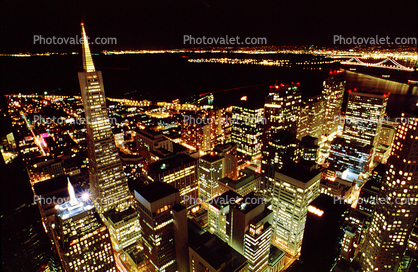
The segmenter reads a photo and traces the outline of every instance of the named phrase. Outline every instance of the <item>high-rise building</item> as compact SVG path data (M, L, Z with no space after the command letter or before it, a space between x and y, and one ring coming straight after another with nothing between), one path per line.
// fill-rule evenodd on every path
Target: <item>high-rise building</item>
M331 144L331 148L328 160L329 160L332 169L343 172L348 169L350 172L358 174L362 172L367 172L372 161L372 157L373 147L370 145L362 143L351 142L344 138L340 137L336 137Z
M274 171L271 163L275 156L275 151L270 148L271 141L275 139L280 130L286 130L295 135L297 135L297 127L299 114L302 101L302 96L299 90L299 83L295 84L287 85L282 84L278 85L270 86L268 95L265 99L264 110L264 127L262 139L263 146L262 147L262 170L263 178L262 185L263 189L270 191L274 178Z
M214 235L207 232L205 232L190 241L189 251L190 265L190 271L199 272L205 272L209 271L216 272L226 271L235 272L243 272L248 271L248 264L246 258L231 247L226 243Z
M233 106L232 113L232 119L233 121L231 131L231 141L237 144L237 151L238 151L251 157L252 158L256 157L261 154L261 150L262 144L261 140L263 128L263 121L264 109L259 105L251 104L250 101L243 100Z
M296 138L296 135L286 130L278 130L267 143L267 145L263 145L263 153L261 173L262 173L264 179L262 188L270 193L274 184L275 171L282 168L289 163L298 161L300 157L300 146L299 142Z
M86 120L89 167L90 189L91 187L92 197L98 212L103 213L112 209L123 210L129 207L131 203L128 186L114 138L107 111L103 83L102 75L101 71L96 71L92 58L83 22L82 25L82 34L83 42L82 47L83 65L84 71L78 74Z
M68 180L68 189L71 200L56 206L56 220L53 226L53 235L56 248L65 271L117 271L113 251L110 235L106 227L97 213L92 201L87 197L76 198L74 190L70 182Z
M219 155L215 154L207 154L199 159L198 174L199 192L199 196L201 199L208 200L214 197L220 193L219 188L218 181L224 177L224 162L225 158Z
M238 178L238 160L237 155L236 144L234 143L228 143L224 144L220 144L215 146L214 151L219 153L219 155L224 157L224 172L225 176L229 178L234 180Z
M379 140L384 115L386 112L386 108L389 95L369 92L362 92L354 91L356 92L349 91L349 95L347 104L344 129L342 137L352 142L362 143L367 145L371 145L375 149Z
M189 271L188 239L187 210L184 206L180 204L181 200L179 190L170 185L160 182L154 182L144 187L135 188L134 192L140 214L143 237L144 251L145 259L149 271L157 272L164 271L172 272L177 271L185 272Z
M325 101L325 112L324 129L323 133L326 135L329 135L337 131L338 129L341 113L346 82L344 80L343 76L343 72L339 70L330 71L329 76L323 83L323 88L322 92L324 95Z
M266 270L269 261L270 245L272 234L272 226L268 221L270 217L265 214L261 214L253 218L249 223L249 228L246 232L244 236L244 255L247 259L249 264L249 271L260 272Z
M264 199L255 195L254 193L245 196L233 206L231 223L232 225L231 238L230 245L236 250L242 254L245 254L246 250L250 250L247 247L255 245L258 247L260 246L268 251L270 246L264 248L264 244L259 243L260 234L262 233L269 232L269 227L264 223L270 223L273 215L272 211L267 208ZM245 236L251 227L251 223L254 230L256 226L261 227L258 234L248 233L251 237L253 244L245 244ZM254 257L251 261L255 262L257 258L250 253Z
M132 216L128 216L125 212L123 216L118 216L117 213L126 211L132 204L131 197L127 181L115 142L106 107L102 75L100 71L96 71L92 58L83 22L81 22L83 43L82 45L83 65L84 71L78 73L79 80L86 120L88 156L89 161L88 165L90 184L90 190L92 194L92 199L97 210L108 226L111 232L115 250L121 250L124 246L128 245L127 241L134 243L133 236L140 238L139 229L139 221L137 212L131 209ZM123 233L128 237L121 237L121 233L111 231L123 228ZM115 222L116 217L123 221ZM112 215L111 219L105 217L110 215ZM137 227L127 227L135 225Z
M221 194L230 190L231 190L242 196L248 195L252 192L260 190L261 180L261 174L251 170L251 169L246 168L241 171L241 174L239 178L235 180L226 177L218 181L220 192Z
M173 156L160 160L149 165L148 173L148 177L155 182L156 181L167 183L180 191L181 203L187 207L193 206L198 197L198 193L199 189L198 184L198 179L197 160L186 154L178 154Z
M183 120L181 127L181 141L186 144L191 146L196 149L205 152L210 151L212 146L211 137L211 124L203 122L203 123L198 122L198 120L205 120L201 117L197 116L196 118L190 118L190 120Z
M265 121L264 128L263 143L268 141L280 130L287 130L297 135L297 123L300 107L302 101L298 83L296 84L283 85L285 84L270 86L268 95L265 99L264 109L266 122Z
M276 172L275 181L273 192L272 207L274 213L273 218L274 242L292 256L297 256L300 254L309 204L319 195L319 188L321 173L316 167L315 162L303 162L290 164Z
M323 94L318 96L310 97L305 100L301 106L297 126L297 139L301 140L304 136L311 136L316 138L320 138L323 133L325 122L324 124L325 116L325 107L326 101Z
M232 209L236 204L242 197L236 193L232 191L228 191L208 202L208 231L216 235L226 243L230 244L231 240L232 216Z
M404 256L410 235L415 223L418 211L418 183L417 174L418 150L416 147L418 143L417 122L417 115L406 113L402 113L402 121L397 128L391 155L388 160L386 174L383 180L379 195L379 199L385 201L379 201L374 209L372 221L364 245L360 260L360 264L364 272L375 271L397 271Z

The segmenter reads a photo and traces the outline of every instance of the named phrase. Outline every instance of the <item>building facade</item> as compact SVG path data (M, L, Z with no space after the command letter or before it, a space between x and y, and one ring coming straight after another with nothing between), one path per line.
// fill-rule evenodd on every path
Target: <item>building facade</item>
M360 260L360 264L364 272L375 271L398 271L406 249L410 235L415 223L418 211L418 183L417 174L418 150L417 115L402 113L403 122L397 127L392 154L388 160L386 173L379 194L379 199L384 199L385 201L377 203L373 213L372 221L364 245Z
M273 194L272 206L274 214L273 217L274 243L291 255L296 256L300 255L309 204L319 195L319 188L321 173L315 167L315 163L298 164L294 163L276 172Z

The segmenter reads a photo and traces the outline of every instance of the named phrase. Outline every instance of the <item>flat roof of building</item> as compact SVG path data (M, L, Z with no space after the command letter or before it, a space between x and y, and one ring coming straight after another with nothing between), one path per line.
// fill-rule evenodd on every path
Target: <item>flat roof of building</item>
M246 265L247 261L245 257L231 247L226 243L216 236L207 232L205 232L192 241L190 241L189 246L201 257L216 270L220 269L223 264L226 264L222 271L235 271L242 266Z
M149 202L151 203L168 196L175 193L179 192L179 190L170 185L166 183L160 182L152 182L152 183L143 187L133 189L143 197Z
M243 197L240 196L240 195L233 191L229 190L221 195L214 198L208 201L209 204L219 209L221 209L221 208L231 204L235 204L235 201Z
M199 158L206 161L212 163L219 160L223 158L222 156L215 154L209 154L205 155Z
M316 169L312 169L313 166L314 168L315 162L311 161L301 161L303 162L295 163L291 163L287 165L283 166L283 168L278 170L278 172L282 174L290 177L299 181L306 183L310 181L313 178L320 173L320 170Z
M149 170L150 170L156 173L161 173L166 171L194 161L196 161L196 159L195 159L190 156L186 154L178 154L171 156L158 161L153 163L149 165Z
M286 254L286 252L279 248L271 244L270 245L270 250L268 262L269 264L273 264L277 261L283 258Z

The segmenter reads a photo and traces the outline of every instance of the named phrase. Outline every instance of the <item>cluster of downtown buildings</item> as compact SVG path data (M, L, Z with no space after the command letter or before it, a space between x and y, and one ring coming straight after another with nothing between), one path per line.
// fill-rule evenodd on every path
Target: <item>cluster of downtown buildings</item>
M7 162L14 159L13 152L19 150L25 160L35 201L40 211L43 226L52 244L54 260L45 261L39 254L32 266L40 271L244 271L292 271L292 264L303 256L306 230L317 220L335 220L339 225L332 243L337 245L334 260L329 264L328 271L407 271L416 264L418 239L416 222L418 186L417 175L418 148L417 115L405 111L399 123L386 122L385 115L389 95L365 91L349 90L345 114L341 116L345 87L342 70L331 70L320 95L303 99L297 83L272 85L262 106L245 97L228 109L174 103L158 103L159 108L152 108L149 101L117 101L126 106L117 116L128 120L132 116L153 116L161 121L124 122L121 126L109 121L109 114L119 106L107 109L101 71L96 71L87 41L83 45L83 72L78 73L82 99L69 98L9 96L9 110L16 126L28 127L32 134L17 142L9 133L3 139L3 156ZM36 136L26 112L36 112L44 105L60 106L70 116L79 116L80 112L69 106L78 104L88 121L76 125L70 119L71 131L57 129L64 124L49 124L48 135ZM40 105L24 106L35 99ZM386 201L364 201L378 198ZM197 122L197 120L217 120L209 122ZM82 25L82 36L87 35Z

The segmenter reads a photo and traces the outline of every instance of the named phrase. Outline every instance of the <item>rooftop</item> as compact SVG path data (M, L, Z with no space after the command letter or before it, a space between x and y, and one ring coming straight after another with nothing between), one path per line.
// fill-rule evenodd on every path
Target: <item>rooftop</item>
M226 243L216 236L207 232L205 232L193 240L190 240L190 247L216 270L220 269L223 264L226 264L222 271L235 271L240 268L246 265L247 261L245 257L232 248Z
M314 168L315 164L315 162L309 161L302 161L298 163L291 163L283 167L282 169L278 170L278 172L282 174L302 182L306 183L310 181L310 180L320 173L320 170Z
M80 198L77 198L78 202L76 205L72 205L71 206L70 201L68 201L60 205L57 205L57 215L63 220L73 217L87 211L94 209L94 207L93 203L90 198L86 201Z
M149 165L149 170L154 172L155 173L161 173L166 171L180 166L186 164L190 163L197 160L186 154L178 154L173 156L160 160Z
M274 264L276 260L283 258L286 254L286 252L279 248L271 244L270 246L269 261L268 259L269 264Z
M223 158L222 156L215 154L211 155L213 154L209 154L202 156L200 159L204 160L208 162L212 163L219 160Z
M212 199L208 201L209 204L219 209L226 206L231 204L235 204L235 201L243 197L233 191L229 190L221 195Z
M178 189L177 189L166 183L158 182L154 182L150 184L143 187L133 189L143 197L149 202L151 203L168 196L179 192Z

